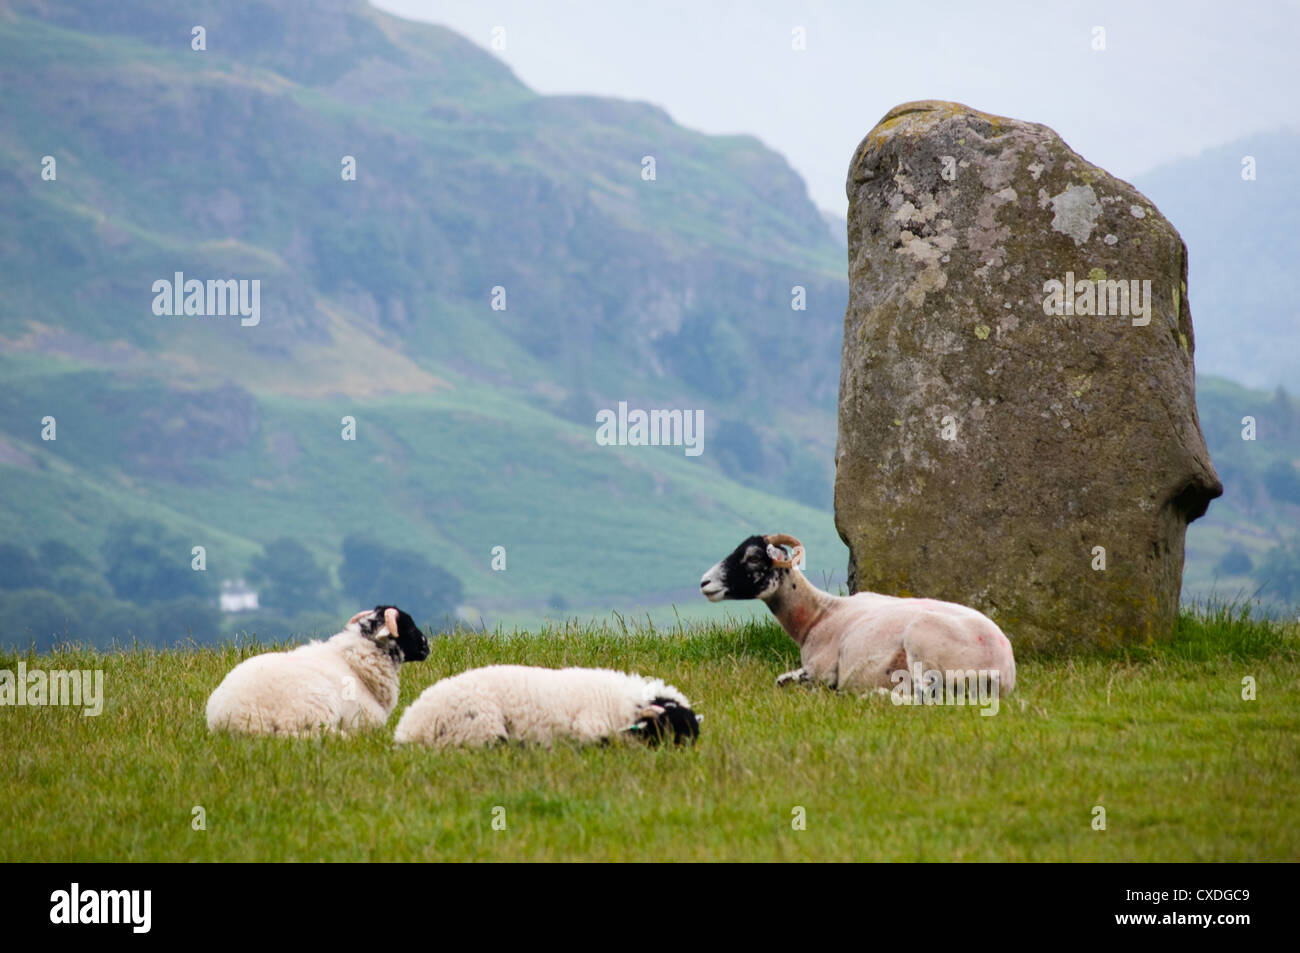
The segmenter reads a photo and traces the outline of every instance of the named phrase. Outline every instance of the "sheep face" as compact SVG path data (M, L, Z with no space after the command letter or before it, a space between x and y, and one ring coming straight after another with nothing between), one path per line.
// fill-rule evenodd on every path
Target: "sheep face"
M728 556L705 573L700 584L702 593L709 601L765 599L775 593L788 570L775 566L774 559L781 559L785 555L780 549L768 543L764 536L756 535L745 540Z
M400 662L421 661L429 655L430 649L428 640L409 614L393 606L380 605L368 612L359 614L353 621L359 628L362 635L382 645L389 641L401 653ZM397 632L390 631L389 611L395 615Z
M674 745L693 744L699 736L699 717L690 709L671 699L658 697L638 713L638 720L626 732L652 746L671 740Z

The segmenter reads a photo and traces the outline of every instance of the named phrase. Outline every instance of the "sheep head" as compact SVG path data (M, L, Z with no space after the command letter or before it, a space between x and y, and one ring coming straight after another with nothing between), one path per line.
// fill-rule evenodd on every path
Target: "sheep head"
M782 533L765 536L755 535L742 542L730 555L713 566L702 578L700 584L703 595L711 601L730 599L766 599L774 594L787 574L798 567L804 556L804 546L794 537ZM782 547L790 548L789 555Z
M359 612L348 621L348 627L357 626L362 635L382 645L391 645L400 652L400 661L419 661L428 657L430 650L428 640L409 614L394 606L379 605L372 610Z
M660 697L638 711L636 722L624 731L629 734L652 745L656 745L671 739L673 745L694 744L699 735L699 722L703 719L689 708L672 699Z

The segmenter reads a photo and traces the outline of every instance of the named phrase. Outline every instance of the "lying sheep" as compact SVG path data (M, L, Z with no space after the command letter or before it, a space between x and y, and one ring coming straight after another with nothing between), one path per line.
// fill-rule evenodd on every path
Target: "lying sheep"
M398 743L416 743L438 747L487 745L501 741L535 742L545 745L565 739L587 744L630 736L653 744L670 737L674 743L693 742L698 735L698 719L683 694L659 680L605 669L568 668L559 670L515 665L499 665L470 670L434 683L403 713L394 735Z
M802 667L777 677L777 685L816 680L832 688L858 692L896 687L902 679L894 673L929 672L996 672L999 693L1011 693L1015 683L1015 663L1010 642L994 622L974 608L932 599L903 598L864 592L847 597L835 597L812 586L798 568L804 557L803 545L794 537L780 534L750 537L702 576L701 591L711 601L758 598L764 601L791 638L800 646Z
M392 606L378 606L373 610L360 612L349 620L343 631L323 642L315 641L287 652L266 653L247 659L230 671L208 700L206 712L209 730L251 734L273 734L293 736L384 725L398 700L400 665L405 661L421 661L429 655L429 643L410 615Z

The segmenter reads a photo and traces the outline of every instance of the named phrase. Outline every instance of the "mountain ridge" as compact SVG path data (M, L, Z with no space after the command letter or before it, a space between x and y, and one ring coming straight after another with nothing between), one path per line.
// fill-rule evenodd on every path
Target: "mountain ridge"
M550 600L586 609L639 606L645 594L689 591L701 571L752 532L793 532L808 543L813 567L833 589L846 560L830 514L846 251L789 162L751 136L710 136L680 128L656 105L589 96L538 96L492 55L443 27L400 20L358 2L336 0L305 30L284 35L286 3L261 0L200 4L181 14L159 0L89 7L63 1L0 0L0 77L13 103L0 117L0 244L6 295L0 298L0 532L13 539L56 538L96 553L112 517L157 518L181 536L208 545L211 571L236 579L262 547L281 535L299 540L335 575L341 538L364 531L454 568L470 605L520 607ZM676 447L598 447L595 414L622 401L639 408L703 409L707 451L693 460ZM153 283L181 271L188 278L261 280L262 321L152 314ZM1274 510L1255 505L1212 535L1264 547ZM1212 554L1199 555L1189 536L1190 579L1208 579ZM207 52L189 49L194 23L206 26ZM502 544L513 568L496 572L488 554ZM1223 409L1267 398L1224 392ZM40 439L45 416L58 418L58 440ZM57 159L57 179L41 179L44 155ZM1206 313L1191 288L1199 344ZM357 440L340 439L345 417L355 420ZM348 155L357 161L355 181L341 175ZM645 156L655 157L655 179L642 178ZM807 311L792 309L797 287L806 292Z

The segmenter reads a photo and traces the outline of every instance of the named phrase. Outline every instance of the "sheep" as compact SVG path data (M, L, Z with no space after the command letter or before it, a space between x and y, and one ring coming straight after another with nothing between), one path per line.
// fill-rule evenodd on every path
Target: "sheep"
M300 736L383 725L398 703L399 669L403 662L424 660L429 654L429 642L410 615L390 605L354 614L341 632L325 641L315 641L286 652L265 653L246 659L230 671L209 697L206 708L207 723L211 732Z
M613 670L580 668L553 669L515 665L498 665L469 670L433 683L403 714L396 727L395 740L400 744L415 743L441 748L456 746L480 747L503 741L535 742L547 747L559 739L582 743L605 742L621 737L639 739L654 745L670 737L675 744L694 743L699 733L698 720L687 699L676 689L658 680Z
M906 598L863 592L847 597L835 597L812 586L798 568L804 557L804 546L791 535L779 534L747 538L728 556L706 572L700 582L702 594L711 601L758 598L764 601L787 633L800 647L802 667L778 676L777 686L816 681L834 689L864 693L876 690L885 693L897 692L901 681L909 682L919 673L985 672L1000 694L1009 694L1015 687L1015 664L1011 644L996 623L974 608L932 599Z

